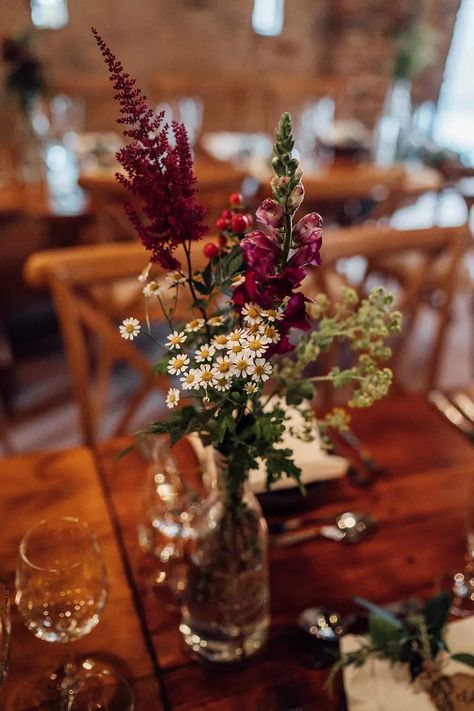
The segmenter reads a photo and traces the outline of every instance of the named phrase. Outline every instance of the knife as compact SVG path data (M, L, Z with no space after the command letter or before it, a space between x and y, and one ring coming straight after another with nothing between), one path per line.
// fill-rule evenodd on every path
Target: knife
M434 405L441 414L462 433L474 442L474 428L473 423L458 410L443 393L437 390L433 390L429 392L428 397L429 402Z
M354 450L365 467L373 474L380 474L384 472L384 468L374 460L371 454L366 448L352 430L348 430L346 431L339 431L338 436L350 447Z
M471 421L474 425L474 402L472 398L465 393L460 391L453 394L452 397L452 401L465 417Z

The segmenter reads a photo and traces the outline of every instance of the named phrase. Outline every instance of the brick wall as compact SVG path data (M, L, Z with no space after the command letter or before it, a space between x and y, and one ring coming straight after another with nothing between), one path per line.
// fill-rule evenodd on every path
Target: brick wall
M64 30L36 32L36 45L54 79L66 84L71 77L85 76L98 85L103 81L104 69L89 30L90 25L96 26L132 73L140 77L140 83L146 86L159 71L193 72L199 76L228 74L252 78L264 83L265 77L279 73L291 82L293 78L328 73L352 77L341 112L358 115L370 124L378 113L390 77L393 55L390 29L400 16L416 7L416 11L426 22L440 29L440 44L436 65L424 71L414 84L414 95L417 100L437 98L459 0L362 0L286 0L286 16L283 34L277 38L259 37L252 32L250 22L253 0L69 0L70 22ZM2 4L2 31L21 31L30 25L27 0L8 0ZM105 124L111 124L108 115Z

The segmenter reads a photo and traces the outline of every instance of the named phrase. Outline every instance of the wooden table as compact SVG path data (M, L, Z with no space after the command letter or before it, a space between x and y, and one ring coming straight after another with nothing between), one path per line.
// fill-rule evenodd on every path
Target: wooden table
M124 665L137 690L137 711L151 711L163 708L177 711L286 711L298 703L307 711L334 711L337 707L323 689L326 672L311 669L306 641L294 623L304 607L320 605L346 612L354 609L353 595L361 595L382 604L414 595L429 595L437 578L450 569L462 565L464 548L464 520L468 494L474 472L473 447L418 395L391 399L354 415L354 429L388 471L370 489L353 489L348 481L331 482L321 492L319 514L326 515L346 509L363 510L376 514L381 526L374 536L353 547L319 539L290 548L271 551L272 621L270 641L262 655L238 670L210 670L190 659L183 650L178 630L179 612L167 590L152 586L149 566L139 552L136 535L140 491L146 468L137 452L116 464L112 461L124 442L113 441L99 445L94 463L88 450L8 459L0 464L3 487L2 508L5 539L0 560L2 572L12 571L17 546L24 529L46 513L73 513L89 521L99 534L113 583L108 608L96 631L75 645L77 650L113 652ZM7 698L27 669L31 674L64 657L64 650L34 639L15 617L11 671L6 690ZM160 693L154 685L154 676L160 683Z

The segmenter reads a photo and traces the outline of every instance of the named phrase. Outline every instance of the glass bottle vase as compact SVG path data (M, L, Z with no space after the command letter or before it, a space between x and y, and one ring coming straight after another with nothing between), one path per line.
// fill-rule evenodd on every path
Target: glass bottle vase
M237 492L229 493L221 476L217 486L205 502L193 525L193 535L188 542L186 583L182 605L182 621L180 627L185 643L192 652L209 661L223 663L238 662L256 653L266 643L269 624L268 529L259 504L247 481Z

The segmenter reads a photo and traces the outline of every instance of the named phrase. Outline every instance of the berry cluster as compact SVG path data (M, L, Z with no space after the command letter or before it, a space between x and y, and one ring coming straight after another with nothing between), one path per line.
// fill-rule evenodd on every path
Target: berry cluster
M220 215L215 224L219 232L218 243L207 243L203 249L204 255L210 259L215 258L230 250L237 239L242 237L252 226L253 222L253 216L244 210L244 203L242 194L237 192L230 194L229 201L230 208L223 210Z

